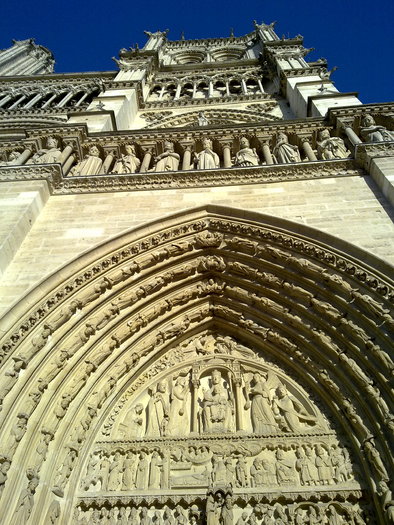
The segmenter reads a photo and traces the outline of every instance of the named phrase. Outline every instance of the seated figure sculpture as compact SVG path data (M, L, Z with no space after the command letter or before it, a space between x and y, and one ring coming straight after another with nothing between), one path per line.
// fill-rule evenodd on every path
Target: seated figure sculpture
M135 148L133 144L129 144L125 146L126 154L121 154L121 157L116 160L114 167L111 173L115 174L128 173L136 173L141 163L135 153Z
M88 153L83 160L79 162L71 169L70 174L72 176L97 175L100 171L103 163L100 157L100 153L97 147L93 145L89 149Z
M301 162L299 150L297 146L289 144L287 135L281 132L277 134L276 144L273 150L274 159L275 159L277 163L288 163Z
M168 171L177 171L178 169L180 157L174 150L174 146L172 142L166 141L164 144L164 152L155 158L155 166L153 171L157 172Z
M203 141L203 150L197 154L194 154L194 161L196 164L197 169L211 169L218 168L220 163L218 155L212 150L212 141L206 137Z
M58 141L53 137L48 137L47 142L47 147L37 151L26 163L27 164L58 163L61 155L61 151L58 146Z
M242 137L240 141L240 150L236 154L233 161L234 166L256 166L260 164L260 161L255 149L256 148L250 148L250 144L248 139L246 137Z
M231 426L233 413L233 404L229 393L223 384L221 373L219 370L213 370L211 379L212 387L204 392L202 403L202 416L203 428L205 432L227 432L231 430Z
M388 131L384 126L376 125L375 121L372 115L367 114L362 117L361 121L360 132L362 139L366 142L381 142L394 141L394 132Z
M344 142L341 138L337 137L331 137L328 129L325 129L319 132L319 141L317 141L317 149L319 157L323 160L328 160L338 158L345 158L349 157L350 153L346 148Z

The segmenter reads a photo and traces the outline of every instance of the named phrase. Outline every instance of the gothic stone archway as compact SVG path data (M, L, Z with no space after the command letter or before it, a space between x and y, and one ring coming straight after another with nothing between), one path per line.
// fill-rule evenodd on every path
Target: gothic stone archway
M223 523L306 523L369 523L389 521L392 510L389 473L392 469L389 440L393 425L390 407L391 336L394 329L392 269L369 254L315 230L262 215L212 206L178 214L121 236L93 250L50 277L6 316L2 347L1 428L1 504L7 524L147 523L217 523L220 515Z

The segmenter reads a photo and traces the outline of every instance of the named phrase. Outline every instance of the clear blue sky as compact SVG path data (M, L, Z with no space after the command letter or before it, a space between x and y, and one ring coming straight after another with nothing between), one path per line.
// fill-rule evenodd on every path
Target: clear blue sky
M171 29L167 38L174 40L179 38L183 30L187 39L227 36L233 27L236 37L253 31L253 19L268 23L277 20L276 30L279 35L292 36L299 34L304 35L304 46L317 49L307 57L311 60L323 57L328 59L329 67L339 66L333 77L339 91L358 91L363 103L394 101L394 30L394 0L386 0L379 2L360 0L317 0L313 1L291 0L207 1L189 2L185 0L138 0L110 0L104 1L78 0L61 1L39 0L18 0L18 2L3 2L0 24L0 48L9 47L12 38L19 39L34 37L38 43L47 47L54 53L56 61L55 72L97 71L114 70L116 66L110 57L117 55L120 48L131 46L137 42L142 47L146 39L143 30Z

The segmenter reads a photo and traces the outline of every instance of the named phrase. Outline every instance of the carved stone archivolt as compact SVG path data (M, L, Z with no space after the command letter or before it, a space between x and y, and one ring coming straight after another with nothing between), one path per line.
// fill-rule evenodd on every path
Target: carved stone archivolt
M15 323L12 310L5 318L1 350L1 409L0 492L8 523L56 523L175 522L205 523L208 514L214 523L318 522L343 523L383 522L391 513L390 442L393 426L389 379L392 374L393 290L390 269L355 247L347 254L334 238L285 221L211 206L173 217L125 235L64 267L61 279L54 276L30 294L23 306L15 306L23 322Z

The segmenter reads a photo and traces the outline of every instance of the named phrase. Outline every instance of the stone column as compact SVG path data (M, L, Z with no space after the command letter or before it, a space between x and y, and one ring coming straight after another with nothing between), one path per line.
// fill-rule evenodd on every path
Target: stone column
M70 155L62 167L63 171L63 172L65 175L69 172L75 161L75 157L72 153L72 155Z
M265 93L262 83L260 79L257 79L257 80L261 93Z
M304 151L309 161L315 161L318 159L317 158L311 146L310 141L310 137L301 137L301 140Z
M181 144L184 149L184 152L182 162L182 169L183 171L190 170L191 168L191 162L192 144Z
M243 94L247 94L248 92L247 86L245 80L243 79L241 79L241 83L243 92Z
M26 109L33 107L44 95L44 93L38 93L38 94L34 96L31 100L24 105L23 108Z
M262 145L263 152L264 158L266 162L267 165L273 165L274 163L272 155L270 151L269 145L269 141L264 141Z
M2 107L8 102L12 99L13 95L9 94L7 95L5 95L0 101L0 107Z
M228 81L225 82L226 92L226 96L230 97L228 96L230 96L229 83Z
M84 100L88 97L89 93L87 90L86 92L84 92L80 98L76 103L74 107L77 107L81 105Z
M175 100L179 99L181 91L181 86L182 88L181 84L178 84L176 90L175 97L174 95L174 100Z
M197 85L195 81L193 84L193 89L192 98L194 99L196 96Z
M231 154L231 143L229 142L227 142L222 144L223 150L223 162L224 168L228 168L232 167Z
M192 405L191 416L191 432L194 433L198 433L198 418L197 407L198 395L199 381L197 380L193 380L192 383L192 402L191 407Z
M243 421L243 407L242 390L241 388L242 386L240 381L236 381L235 384L235 394L236 416L236 430L238 431L242 431L244 430Z
M140 173L146 173L149 169L149 167L153 152L153 146L149 146L145 151L144 157L143 159L140 170Z
M72 144L68 143L64 149L63 150L59 159L59 163L62 165L64 165L66 161L69 157L71 154L73 150Z
M28 160L32 153L32 149L28 148L26 148L21 154L16 161L15 165L22 165Z
M212 98L213 96L213 82L211 81L209 81L208 92L208 98Z
M56 107L61 108L74 96L75 92L76 91L72 90L68 92L56 106Z
M114 157L115 152L113 150L105 152L105 159L103 163L102 169L102 173L107 174L112 164Z
M19 99L11 105L8 109L11 110L16 108L23 100L27 98L27 95L21 95Z
M344 130L351 143L355 146L356 145L362 143L361 139L360 139L349 124L344 124Z
M56 92L43 104L42 109L43 109L49 106L54 99L61 93L57 92Z

